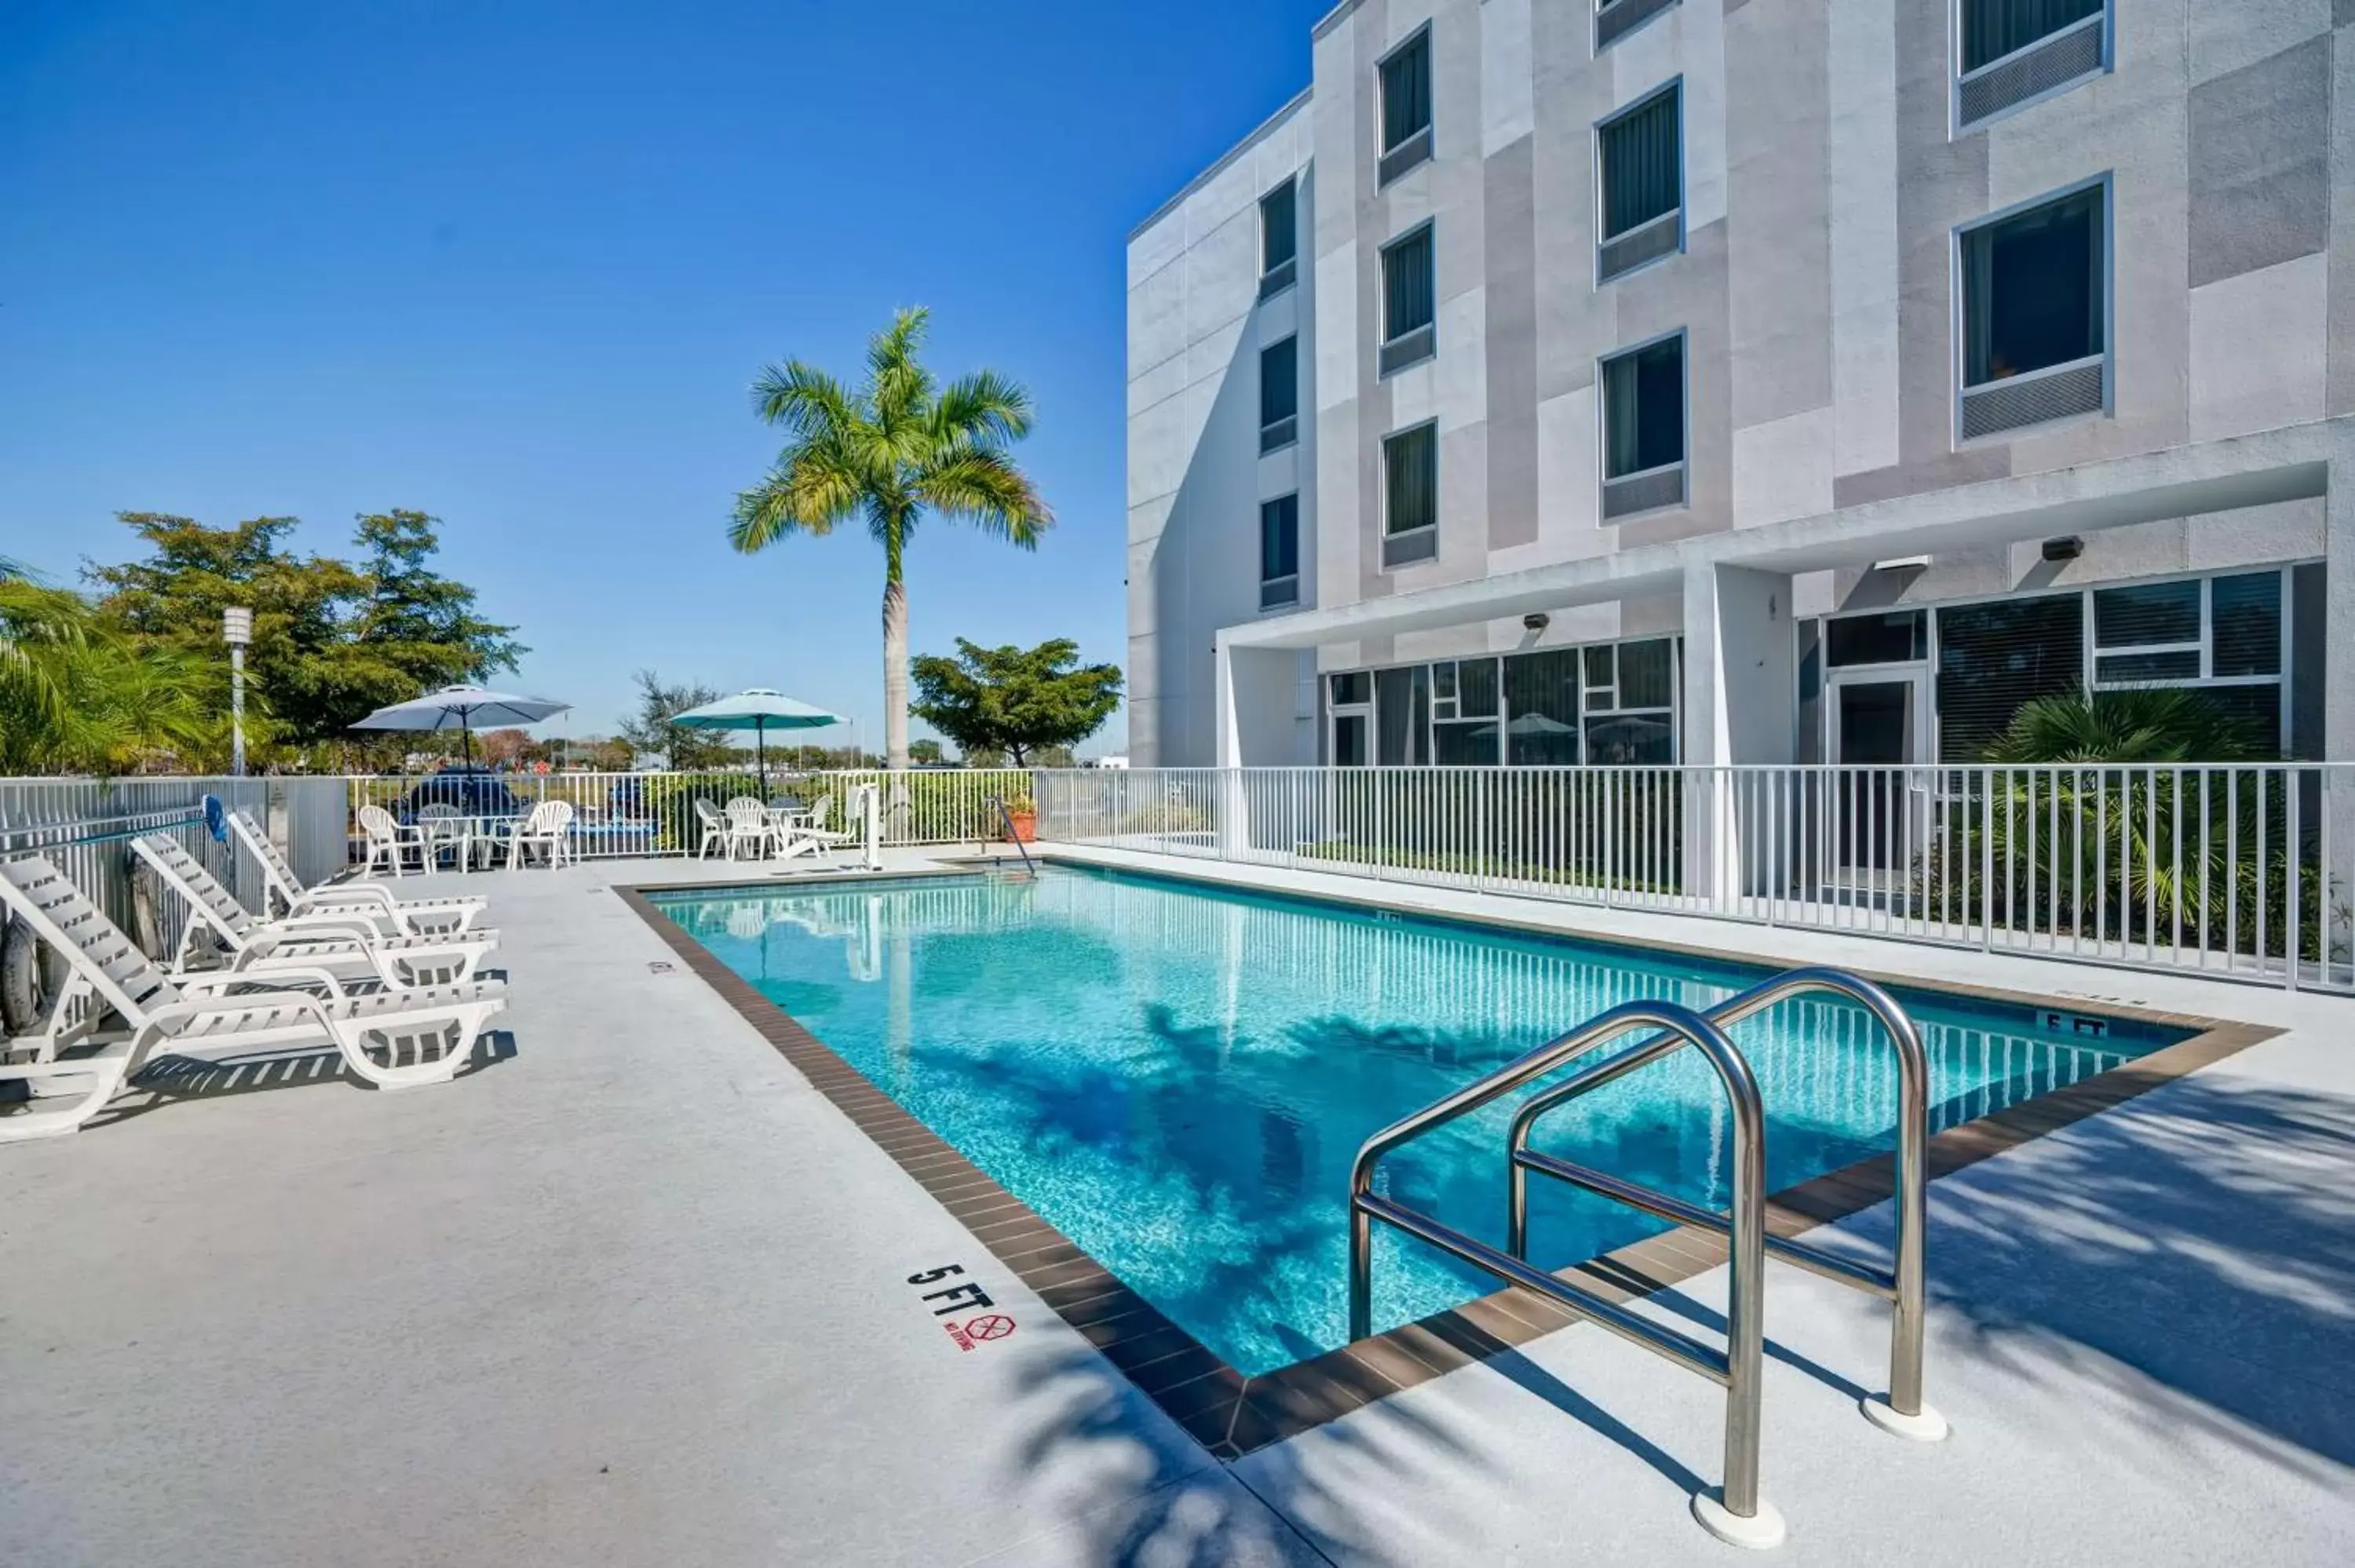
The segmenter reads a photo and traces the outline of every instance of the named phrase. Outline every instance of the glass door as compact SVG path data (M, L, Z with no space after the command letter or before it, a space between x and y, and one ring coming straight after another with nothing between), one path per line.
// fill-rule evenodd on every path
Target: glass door
M1906 871L1923 837L1929 775L1929 683L1926 670L1883 670L1835 673L1828 683L1827 756L1840 768L1834 777L1836 861L1843 868L1898 875Z

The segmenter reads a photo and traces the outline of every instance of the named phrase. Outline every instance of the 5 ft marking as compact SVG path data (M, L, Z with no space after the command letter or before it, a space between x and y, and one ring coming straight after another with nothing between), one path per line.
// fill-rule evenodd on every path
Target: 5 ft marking
M979 1285L968 1281L923 1293L922 1300L945 1303L932 1309L935 1317L943 1317L954 1312L989 1308L995 1304ZM965 1273L961 1266L952 1264L908 1277L907 1284L917 1287L935 1285Z

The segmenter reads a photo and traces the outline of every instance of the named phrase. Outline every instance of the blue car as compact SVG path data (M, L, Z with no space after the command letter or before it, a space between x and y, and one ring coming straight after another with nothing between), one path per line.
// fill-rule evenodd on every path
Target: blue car
M501 778L484 766L452 765L423 780L396 804L396 817L405 824L413 823L421 808L443 805L467 816L519 816L528 809L527 803L514 795Z

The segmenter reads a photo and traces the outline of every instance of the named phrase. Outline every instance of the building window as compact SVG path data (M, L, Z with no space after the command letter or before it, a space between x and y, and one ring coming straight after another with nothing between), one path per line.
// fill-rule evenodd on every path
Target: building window
M1384 376L1431 356L1435 351L1435 256L1432 225L1426 224L1386 246L1380 253L1382 334L1378 358L1378 371Z
M1598 54L1645 23L1677 4L1678 0L1597 0L1594 27L1594 49Z
M1384 493L1382 564L1385 568L1434 558L1436 552L1437 497L1437 433L1435 424L1426 424L1389 437L1383 444Z
M1260 199L1262 270L1257 296L1262 302L1294 285L1296 280L1297 242L1297 181L1289 180Z
M2094 684L2097 689L2195 686L2236 721L2263 756L2279 755L2283 735L2282 700L2284 602L2279 569L2208 578L2093 589Z
M1679 333L1604 360L1601 366L1604 408L1604 462L1603 516L1606 522L1686 503L1685 337Z
M1596 126L1598 203L1597 282L1606 281L1683 249L1680 84L1674 82Z
M1583 649L1583 736L1586 758L1595 765L1670 765L1677 760L1675 647L1668 638Z
M1331 719L1329 757L1333 767L1362 767L1370 764L1370 732L1373 694L1371 675L1361 671L1335 673L1328 677L1327 688Z
M1956 0L1955 122L1959 131L2058 92L2106 69L2110 59L2108 11L2104 0Z
M2083 594L2069 593L2013 599L1976 605L1939 609L1936 618L1937 668L1935 692L1939 758L1947 763L1976 763L2025 703L2077 690L2083 679Z
M1430 760L1429 742L1430 691L1428 665L1415 665L1380 671L1375 673L1377 760L1381 766L1426 766Z
M1263 350L1260 358L1261 452L1264 454L1295 443L1298 432L1298 353L1296 337L1289 337Z
M1261 503L1261 561L1260 608L1263 609L1297 604L1299 596L1298 538L1298 495L1293 494Z
M1387 185L1433 155L1433 111L1430 34L1427 26L1390 53L1379 65L1380 139L1378 185Z
M1824 633L1826 663L1834 668L1876 664L1917 662L1928 659L1927 616L1922 609L1834 618L1826 623Z
M1508 764L1518 767L1575 765L1580 759L1579 692L1582 659L1576 650L1550 650L1507 656L1504 661L1504 686L1508 716L1505 727Z
M1442 766L1497 766L1502 761L1497 662L1494 657L1440 662L1432 665L1433 760Z
M1960 436L1966 440L2099 410L2107 407L2107 255L2105 184L2098 183L1961 232L1957 250L1961 343Z

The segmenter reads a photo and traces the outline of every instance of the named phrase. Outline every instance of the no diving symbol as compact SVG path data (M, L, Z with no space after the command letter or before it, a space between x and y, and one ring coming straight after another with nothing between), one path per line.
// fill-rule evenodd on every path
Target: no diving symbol
M964 1327L968 1337L978 1341L987 1341L1001 1339L1014 1331L1016 1325L1010 1318L994 1314L971 1319Z

